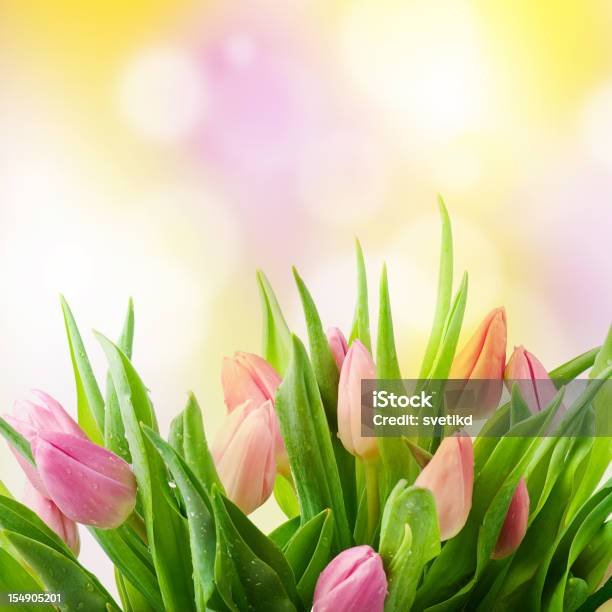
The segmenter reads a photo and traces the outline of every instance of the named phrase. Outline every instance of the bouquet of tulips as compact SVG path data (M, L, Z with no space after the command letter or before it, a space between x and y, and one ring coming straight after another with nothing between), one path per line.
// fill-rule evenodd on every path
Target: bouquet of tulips
M35 609L157 611L261 611L366 612L424 610L510 610L549 611L592 610L612 596L608 570L612 559L612 481L602 482L612 456L610 431L612 332L603 344L548 372L533 354L519 346L506 363L506 311L493 309L463 347L457 350L467 296L466 274L453 297L452 225L441 200L442 234L437 306L419 377L421 388L443 390L446 381L497 380L499 392L489 393L477 408L483 427L476 436L446 426L423 436L373 436L363 433L362 381L400 381L385 268L381 276L376 344L372 347L364 258L357 243L357 306L348 342L338 327L325 332L310 292L296 270L294 274L306 321L308 347L290 331L268 279L258 272L264 316L263 357L241 352L224 360L221 375L227 413L223 427L209 446L196 397L190 395L185 409L173 421L167 438L161 436L148 390L131 361L134 327L132 303L117 344L96 333L109 365L105 393L94 376L81 335L66 301L62 305L76 383L78 420L74 420L55 399L40 391L32 401L17 402L13 413L0 420L0 429L28 478L27 493L20 504L0 482L0 593L55 593ZM79 561L79 524L86 526L114 565L120 604ZM288 519L265 535L247 516L273 495ZM578 397L563 396L568 382L589 371ZM22 607L29 610L34 599L23 598ZM510 399L499 402L504 384Z

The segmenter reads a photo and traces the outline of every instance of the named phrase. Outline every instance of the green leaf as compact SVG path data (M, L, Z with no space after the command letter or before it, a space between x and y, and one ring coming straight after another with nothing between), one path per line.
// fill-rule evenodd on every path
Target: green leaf
M289 519L299 515L299 504L293 487L289 481L281 474L277 474L274 487L274 496L280 508Z
M612 521L608 521L601 526L578 557L572 567L572 571L573 575L583 578L587 583L589 593L594 592L605 576L609 566L612 561Z
M435 502L430 491L416 487L408 487L405 480L400 480L389 496L383 514L379 550L385 566L388 580L388 595L385 602L385 611L390 612L410 610L415 598L417 587L426 563L440 553L440 537Z
M128 463L132 462L129 450L129 446L125 437L125 431L122 419L116 392L113 384L111 372L108 372L106 386L106 412L105 419L104 446L122 458ZM134 332L134 310L132 298L130 298L126 315L122 331L118 342L118 346L130 360L132 355Z
M31 567L43 584L46 590L50 592L58 592L62 594L62 603L59 608L66 611L79 610L85 610L93 612L100 612L119 611L119 607L93 574L88 572L73 559L42 543L15 532L5 532L7 538L27 564Z
M24 505L13 499L5 496L0 496L0 529L5 530L7 532L13 532L34 539L68 557L74 560L74 555L61 538L51 529L34 512Z
M64 297L60 295L60 300L68 339L70 352L74 373L77 392L77 399L78 421L80 426L95 443L103 445L103 438L105 414L104 401L90 363L74 317Z
M292 611L301 608L292 571L282 554L270 540L256 528L242 512L215 488L212 499L217 533L217 561L215 565L215 576L220 593L228 607L235 609L269 610L271 612ZM229 579L232 574L234 579L229 587ZM226 570L222 576L221 568Z
M311 295L294 266L293 273L300 296L306 321L312 365L317 381L330 428L333 432L337 431L337 406L339 375L338 368L332 353L317 310Z
M281 310L275 294L268 280L262 271L257 271L257 279L262 303L263 317L263 336L264 356L269 363L283 376L288 365L291 352L291 334Z
M301 523L301 516L297 516L281 524L268 535L269 539L279 548L283 550L291 538L299 528Z
M0 433L14 449L18 451L23 457L33 465L35 465L34 457L33 457L30 443L6 421L0 416Z
M177 514L167 501L170 494L166 469L155 449L144 435L140 425L145 425L157 433L157 425L148 392L126 355L109 340L100 334L95 333L106 355L119 403L132 458L134 471L143 505L147 534L163 600L168 611L181 611L193 607L193 584L191 580L192 568L185 520Z
M360 340L369 351L371 351L371 343L369 321L369 312L368 297L367 278L363 253L360 243L357 239L355 242L356 252L357 276L357 299L354 320L349 340L349 345L356 339Z
M510 408L510 427L513 427L522 421L527 419L531 416L531 412L521 395L518 383L514 382L512 386Z
M112 530L106 530L90 528L91 533L125 580L129 582L128 591L136 589L147 602L151 608L160 612L164 612L164 607L155 570L149 550L128 526L125 524L119 528Z
M603 586L586 600L578 610L577 612L591 612L594 610L599 610L603 611L602 605L604 604L612 599L612 577L610 577Z
M332 446L330 433L315 377L303 345L297 337L293 335L293 347L291 360L284 379L277 392L275 406L295 483L303 520L307 521L329 507L334 512L335 534L334 543L337 551L351 546L351 538L343 498L341 484Z
M333 516L331 510L325 510L302 526L294 535L288 543L285 550L285 555L298 582L297 589L304 607L308 610L312 608L312 601L315 588L318 577L330 561L333 530Z
M424 468L429 462L433 456L431 453L424 449L407 438L402 438L404 442L410 451L416 462L420 468Z
M0 548L0 593L39 593L44 592L42 588L30 574L25 570L23 566L6 551ZM26 612L53 612L54 608L50 605L40 604L33 605L19 604L18 610Z
M196 606L198 611L202 612L207 609L207 604L215 589L214 578L214 565L216 541L211 503L206 490L201 480L175 450L150 428L145 427L144 432L160 454L172 475L185 503L189 527L191 554L193 561L194 577L196 591Z
M148 602L139 590L136 589L125 576L123 576L115 567L115 579L120 598L123 606L124 612L150 612L156 610L156 608L151 607Z
M578 356L550 371L549 375L558 387L575 378L593 365L597 356L600 352L601 347L596 347Z
M402 392L400 379L401 375L395 347L395 343L387 277L387 268L383 265L380 287L378 332L376 357L377 379L398 380L398 393ZM383 472L381 481L382 503L398 481L404 478L412 482L418 473L417 465L405 444L400 438L380 437L377 440L383 467Z
M186 408L173 421L171 425L171 445L184 459L186 463L204 486L210 495L214 484L221 490L224 490L220 480L212 457L209 449L205 433L201 409L194 394L190 392Z
M438 195L438 203L442 224L442 229L440 261L438 280L438 290L433 325L418 379L428 379L441 342L445 323L449 311L452 294L453 266L453 248L452 229L450 219L442 197Z
M433 363L429 379L447 379L455 354L463 321L467 299L468 287L468 276L466 271L463 276L458 290L456 294L446 320L440 346Z
M546 578L546 583L543 595L543 609L552 610L562 609L570 570L572 565L612 512L612 481L609 481L604 489L606 493L598 503L588 512L580 512L561 538L551 562L550 569Z
M8 489L1 480L0 482L0 496L4 496L10 498L8 499L13 499L13 497Z

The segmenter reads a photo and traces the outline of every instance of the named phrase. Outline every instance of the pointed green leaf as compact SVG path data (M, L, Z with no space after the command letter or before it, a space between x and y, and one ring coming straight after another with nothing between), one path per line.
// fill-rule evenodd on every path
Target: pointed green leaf
M330 561L333 532L333 516L331 510L325 510L302 526L289 541L285 550L285 555L292 568L298 582L297 589L304 607L309 610L312 608L312 601L315 588L318 577Z
M150 428L145 427L144 432L160 454L170 471L181 494L185 504L189 526L190 541L196 591L196 605L198 612L204 612L207 608L207 604L215 589L214 578L214 565L216 541L215 536L215 530L210 500L201 480L175 450Z
M129 450L129 446L125 437L125 431L122 419L116 392L113 384L111 372L108 372L106 386L106 409L104 438L106 447L129 463L131 463L131 456ZM122 331L117 345L130 360L132 353L134 333L134 312L133 301L130 297L128 307Z
M6 537L36 574L48 592L58 592L62 594L62 604L58 607L62 610L85 610L93 612L100 612L119 611L120 609L95 576L86 571L78 562L49 547L42 543L15 532L5 532Z
M337 429L337 405L339 374L338 369L332 353L317 310L311 295L296 269L292 269L301 299L306 321L312 365L317 381L330 428L334 433Z
M194 394L190 392L186 408L173 421L171 425L171 445L184 459L191 470L210 493L214 484L221 490L224 491L208 446L200 407Z
M510 415L510 427L513 427L522 421L529 418L531 416L531 412L521 395L518 383L514 382L512 386L511 394Z
M300 605L293 574L280 550L263 534L228 500L215 488L212 499L214 511L217 537L217 556L225 559L218 567L223 566L234 578L230 592L225 586L220 590L226 604L235 609L269 610L271 612L294 612ZM219 578L219 573L216 568L215 575ZM236 586L240 592L237 598Z
M368 297L367 278L363 253L360 243L357 239L355 242L357 271L357 299L353 324L349 340L349 345L356 339L360 340L369 351L371 351L371 343L369 321L369 312Z
M265 359L283 376L289 362L291 350L291 334L274 292L268 280L262 271L257 271L257 279L262 303L263 317L263 351Z
M302 518L305 522L329 507L334 512L335 524L335 544L337 551L351 545L351 539L345 509L338 469L334 456L330 433L315 376L303 345L297 337L293 335L293 347L291 360L284 379L276 394L276 410L296 486Z
M299 528L301 523L301 516L297 516L283 523L268 535L269 539L281 550L285 547L291 538Z
M449 309L452 295L453 265L453 244L451 223L446 207L442 198L438 195L438 203L442 226L440 261L438 279L438 291L434 319L430 336L425 353L419 376L420 380L428 378L432 368L434 360L437 355Z
M167 610L173 612L188 609L193 605L193 584L191 578L192 570L186 523L168 503L169 491L166 469L154 447L144 435L141 426L145 425L157 432L157 424L148 392L126 355L109 340L100 334L95 334L105 352L118 399L140 495L142 500L147 534L163 600Z
M77 401L78 421L80 426L95 443L102 445L104 428L105 412L104 401L90 363L74 317L64 297L60 295L60 300L68 339L70 352L74 373L77 392Z

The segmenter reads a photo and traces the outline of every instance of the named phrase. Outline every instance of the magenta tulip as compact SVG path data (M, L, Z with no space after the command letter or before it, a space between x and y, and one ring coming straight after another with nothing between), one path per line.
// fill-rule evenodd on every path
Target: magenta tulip
M359 611L376 612L382 612L384 608L384 601L387 594L387 581L381 557L369 546L363 545L344 550L331 561L320 575L316 584L313 605L313 612L355 612Z
M38 490L28 483L25 490L23 502L27 506L34 512L63 540L77 557L80 550L80 540L77 524L64 515L54 503L54 502L41 495Z
M425 488L431 491L435 500L441 539L446 540L451 538L458 534L466 523L471 508L474 476L474 456L471 438L466 435L456 434L443 440L430 461L421 472L415 482L416 486Z
M346 339L344 335L340 329L336 327L332 327L327 330L327 337L329 346L339 371L340 371L348 350L348 347Z
M276 452L276 441L278 424L272 403L268 401L253 409L250 400L230 413L211 447L211 451L219 477L229 498L248 514L264 503L272 493L276 474L275 456Z
M521 478L510 504L492 556L493 559L503 559L516 551L523 539L527 531L528 523L530 500L525 480Z
M32 444L40 430L68 433L87 441L87 436L79 426L57 401L47 394L41 391L31 391L41 403L36 403L24 400L15 402L12 416L6 414L5 419L22 435ZM11 447L12 451L30 482L42 496L49 498L49 494L41 479L37 469L18 452Z
M547 370L537 358L523 347L523 345L515 348L513 353L506 367L504 377L510 390L513 383L517 383L522 396L530 410L534 413L545 409L555 397L557 390L549 376Z
M117 528L133 513L136 501L136 481L130 466L122 459L113 453L83 438L61 432L39 431L31 444L40 477L51 499L65 515L73 521L106 529Z
M372 437L362 436L361 399L361 380L376 378L376 369L370 353L360 341L356 340L351 344L341 369L338 394L338 434L345 448L352 454L366 461L378 457L378 448L376 438Z

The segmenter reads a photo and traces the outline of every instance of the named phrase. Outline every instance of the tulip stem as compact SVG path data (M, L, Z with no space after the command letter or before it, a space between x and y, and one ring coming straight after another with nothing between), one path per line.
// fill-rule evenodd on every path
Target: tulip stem
M148 540L145 523L141 517L135 512L126 520L127 524L132 527L132 528L145 544L148 544Z
M378 521L379 509L378 466L376 460L364 461L364 470L366 489L368 516L368 533L367 531L368 541L371 543Z

